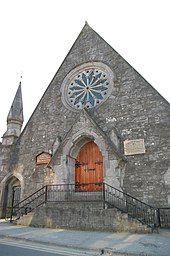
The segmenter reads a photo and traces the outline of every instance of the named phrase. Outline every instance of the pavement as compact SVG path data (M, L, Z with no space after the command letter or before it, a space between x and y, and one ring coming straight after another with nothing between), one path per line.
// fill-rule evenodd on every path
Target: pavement
M20 241L29 241L33 242L59 246L75 249L81 249L88 252L93 251L97 255L128 255L133 256L137 255L144 256L170 256L170 229L160 230L159 233L145 234L119 233L87 231L80 231L60 229L38 228L23 226L18 226L14 224L4 220L0 220L0 237L3 238L14 239Z

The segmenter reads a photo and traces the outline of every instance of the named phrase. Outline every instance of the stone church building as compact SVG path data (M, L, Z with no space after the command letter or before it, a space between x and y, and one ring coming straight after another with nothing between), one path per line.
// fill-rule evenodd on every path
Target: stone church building
M88 191L99 192L103 182L121 191L129 194L141 201L154 207L165 207L170 206L170 105L132 66L86 23L72 47L45 92L25 127L21 132L23 121L23 112L21 83L20 83L7 118L7 129L3 136L0 146L0 218L4 217L12 203L17 203L48 184L73 184L77 187L76 192Z

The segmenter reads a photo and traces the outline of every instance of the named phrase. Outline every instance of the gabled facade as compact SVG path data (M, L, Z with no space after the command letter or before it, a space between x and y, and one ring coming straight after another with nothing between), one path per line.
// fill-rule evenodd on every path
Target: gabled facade
M26 197L46 184L95 183L106 182L120 190L128 193L148 204L158 207L170 205L170 105L153 87L86 23L79 36L49 85L23 131L19 134L23 120L21 86L18 90L7 120L7 129L0 147L0 188L1 216L3 217L10 203L12 192L16 201ZM89 190L97 189L89 186Z

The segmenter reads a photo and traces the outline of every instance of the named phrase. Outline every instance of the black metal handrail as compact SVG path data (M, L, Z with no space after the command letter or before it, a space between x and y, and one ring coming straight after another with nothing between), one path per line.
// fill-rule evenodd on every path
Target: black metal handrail
M105 199L105 203L107 203L109 207L114 207L118 209L132 217L138 220L142 223L153 228L159 226L158 216L158 212L157 208L155 208L137 199L129 194L126 193L116 188L105 183L104 182Z
M124 192L106 183L85 183L83 184L65 184L47 185L43 187L26 198L19 203L13 206L11 214L11 221L19 218L23 215L28 213L32 211L39 206L47 202L56 202L60 203L67 202L102 202L104 207L113 207L118 209L132 217L147 225L151 227L158 227L160 223L159 222L159 213L157 209L147 204Z
M66 184L48 185L47 188L47 202L94 202L102 202L103 198L103 189L102 184L104 183L84 183L82 184Z
M11 215L10 220L11 221L18 219L23 215L27 214L27 213L32 211L39 206L46 202L46 197L47 191L46 193L47 187L48 186L45 186L35 192L18 203L14 205L12 205Z

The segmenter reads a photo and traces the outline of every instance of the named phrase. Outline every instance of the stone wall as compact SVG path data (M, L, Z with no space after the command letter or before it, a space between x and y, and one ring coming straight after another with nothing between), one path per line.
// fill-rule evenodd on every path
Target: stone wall
M118 210L114 209L103 209L96 204L95 203L91 204L69 204L65 204L47 203L47 204L36 209L34 213L30 213L26 216L23 217L15 223L19 225L28 225L36 227L60 228L67 229L85 230L98 231L123 232L130 232L134 233L136 232L143 233L147 233L151 232L151 229L142 224L138 221L132 219L128 219L127 214L121 214Z
M66 157L63 153L65 149L66 142L71 128L74 128L76 121L80 118L79 123L81 126L81 112L76 112L66 108L61 99L61 85L63 80L70 71L82 63L93 62L103 62L115 73L115 79L112 93L108 99L98 107L88 110L89 115L98 128L97 133L95 127L90 127L92 133L95 131L104 143L106 148L102 151L103 155L107 153L105 168L106 177L112 177L106 181L112 184L118 184L117 179L122 190L131 194L139 199L156 207L170 205L170 200L169 177L167 182L166 179L169 175L170 161L170 106L148 82L96 33L87 25L83 29L68 55L66 57L50 84L36 108L24 130L8 155L9 159L5 168L1 173L1 177L8 175L16 175L21 182L21 193L23 198L29 195L46 184L51 183L56 183L62 180L68 168L62 169ZM124 155L124 140L144 139L145 153L139 154L125 155L126 167L122 161L120 155ZM36 166L36 156L43 152L52 154L54 162L47 169L45 165ZM119 157L114 154L114 146L111 150L107 138L112 141L117 141L117 137L115 137L115 129L118 131L120 143L119 152ZM84 131L84 135L89 138L89 134ZM99 129L104 133L98 134ZM58 154L55 153L60 146ZM74 178L73 172L71 177Z

